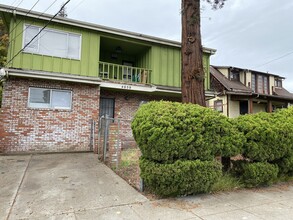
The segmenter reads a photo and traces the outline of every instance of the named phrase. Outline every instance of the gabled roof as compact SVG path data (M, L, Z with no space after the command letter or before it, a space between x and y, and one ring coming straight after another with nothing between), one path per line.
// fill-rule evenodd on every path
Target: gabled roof
M226 93L230 94L241 95L255 95L268 97L292 101L293 99L293 93L288 92L286 89L278 87L274 87L273 95L263 94L258 94L252 91L252 89L251 89L240 82L230 80L225 76L214 66L210 66L210 72L213 77L226 89ZM217 67L220 68L225 68L223 67Z
M274 94L279 96L291 98L293 99L293 93L291 93L285 89L284 88L276 87L275 87L273 92Z
M216 68L232 69L243 71L247 71L255 73L267 75L271 75L277 77L281 79L285 79L285 77L279 76L279 75L267 72L263 72L255 70L244 68L237 67L233 66L220 66L212 65Z
M117 35L131 38L150 42L162 44L176 47L181 48L181 42L170 40L152 36L142 34L123 30L104 26L72 19L56 16L52 21L57 23L69 25L93 30ZM53 16L49 14L46 14L34 11L30 11L26 9L18 8L16 10L12 7L7 5L0 4L0 12L4 13L8 13L14 16L19 15L27 17L49 21ZM216 50L211 48L203 47L203 52L211 54L215 54Z
M227 78L219 71L216 68L212 66L210 66L210 71L211 75L215 77L225 88L226 90L237 93L244 93L251 94L254 92L249 88L245 86L245 85L240 82L234 81L232 81Z

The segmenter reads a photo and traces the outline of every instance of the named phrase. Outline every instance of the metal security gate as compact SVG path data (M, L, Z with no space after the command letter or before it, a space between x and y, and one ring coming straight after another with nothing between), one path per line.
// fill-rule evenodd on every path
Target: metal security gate
M98 133L98 138L96 146L97 147L96 152L99 156L100 160L104 162L108 166L112 168L118 175L122 174L122 178L129 182L136 188L142 190L143 185L141 180L139 176L139 169L138 164L139 158L141 154L132 135L131 124L132 119L113 118L106 115L99 118Z
M99 117L98 138L97 149L96 151L103 162L110 165L114 165L118 167L121 158L121 154L122 150L133 148L137 148L136 143L133 137L131 127L131 119L113 118L107 115Z
M121 125L120 119L111 118L107 115L100 117L99 121L98 136L97 152L103 162L107 164L114 165L118 168L120 153L121 155L121 146L120 127L120 123Z

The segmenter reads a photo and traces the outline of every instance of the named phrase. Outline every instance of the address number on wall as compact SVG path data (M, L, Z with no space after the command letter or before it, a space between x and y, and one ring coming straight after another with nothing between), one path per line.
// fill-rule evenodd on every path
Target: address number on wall
M121 88L124 89L129 89L130 91L131 87L131 86L126 85L122 85Z

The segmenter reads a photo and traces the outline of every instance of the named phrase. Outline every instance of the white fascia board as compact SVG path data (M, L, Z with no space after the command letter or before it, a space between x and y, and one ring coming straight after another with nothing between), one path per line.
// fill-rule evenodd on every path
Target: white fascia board
M47 72L28 71L22 70L6 69L8 78L10 76L33 78L41 79L56 80L61 81L74 82L90 84L94 84L98 85L102 82L101 81L99 78L87 77L78 76L62 74Z

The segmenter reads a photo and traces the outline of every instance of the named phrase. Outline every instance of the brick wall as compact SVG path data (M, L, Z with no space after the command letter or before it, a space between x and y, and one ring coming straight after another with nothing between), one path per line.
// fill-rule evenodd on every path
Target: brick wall
M146 93L125 92L121 91L114 91L101 89L101 97L106 98L115 98L115 112L114 117L120 119L119 134L121 141L121 148L123 149L137 146L133 138L131 127L131 122L135 113L143 101L162 100L177 101L181 102L181 97L174 97L159 95L149 95Z
M0 117L0 152L47 152L78 151L86 151L90 150L91 140L90 142L91 132L91 119L98 120L99 104L99 86L46 80L41 80L22 78L15 78L11 77L4 83L3 99ZM68 89L72 91L72 110L33 109L27 107L28 99L28 91L30 86L35 87L59 89Z

